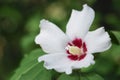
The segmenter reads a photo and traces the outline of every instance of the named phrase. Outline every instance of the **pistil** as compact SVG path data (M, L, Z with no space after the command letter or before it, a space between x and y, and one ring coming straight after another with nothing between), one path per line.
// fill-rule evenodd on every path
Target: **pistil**
M68 48L70 53L73 55L80 55L81 53L81 49L75 46L69 46Z

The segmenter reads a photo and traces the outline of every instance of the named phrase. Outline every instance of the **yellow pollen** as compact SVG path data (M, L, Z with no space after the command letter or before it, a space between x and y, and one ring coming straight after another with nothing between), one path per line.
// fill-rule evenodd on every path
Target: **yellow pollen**
M74 55L80 55L81 53L81 49L75 46L69 46L69 52Z

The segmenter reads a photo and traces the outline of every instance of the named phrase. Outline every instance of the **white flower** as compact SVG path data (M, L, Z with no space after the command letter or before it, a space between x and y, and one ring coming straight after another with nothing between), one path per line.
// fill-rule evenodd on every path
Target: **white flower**
M95 63L93 54L91 53L102 52L110 48L111 46L111 40L107 32L106 33L103 27L102 27L94 31L88 32L90 31L88 31L93 21L94 17L94 10L85 4L84 6L83 4L83 9L82 11L72 10L72 13L70 18L67 24L66 33L66 34L59 29L56 25L44 19L40 21L40 33L35 39L36 44L40 44L41 47L47 54L44 55L39 57L38 60L39 62L44 61L44 67L48 69L54 69L58 72L65 72L66 74L70 74L72 73L72 69L77 69L90 66L90 65Z

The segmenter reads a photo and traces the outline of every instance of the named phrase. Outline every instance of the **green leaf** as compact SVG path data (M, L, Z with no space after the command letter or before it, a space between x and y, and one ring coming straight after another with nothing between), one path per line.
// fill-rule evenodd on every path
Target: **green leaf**
M112 64L116 64L116 63L120 65L120 45L117 44L112 44L112 47L108 51L103 52L103 54L100 54L103 57L109 60L108 61L104 60L105 62L104 62L105 64L107 63L107 64L110 64L110 63ZM109 66L108 68L110 67L110 65ZM112 63L110 61L112 61ZM110 63L108 63L109 61ZM105 62L107 62L105 63ZM96 63L97 63L97 62ZM113 68L114 68L114 67Z
M48 71L43 67L43 63L39 63L37 60L39 56L43 54L42 50L38 49L32 52L28 55L26 55L22 61L20 66L15 72L15 73L11 79L12 80L51 80L52 76L52 72L50 70Z
M57 80L104 80L101 76L95 73L85 73L73 72L71 75L61 74Z
M104 80L100 75L96 74L91 74L87 75L88 80Z
M120 31L112 31L113 34L117 40L117 41L120 45Z
M94 65L90 65L89 67L85 68L81 68L81 70L80 71L84 73L84 72L87 73L92 71L94 67Z
M99 75L94 73L91 73L87 74L81 75L80 80L105 80Z
M56 80L79 80L79 75L75 73L75 74L68 75L64 74L61 74L59 78Z
M113 58L109 57L112 58L110 59L106 57L98 57L96 60L96 64L94 66L93 70L99 73L99 74L106 75L110 73L114 68L114 65L112 60L110 60ZM108 64L107 65L107 66L104 65Z

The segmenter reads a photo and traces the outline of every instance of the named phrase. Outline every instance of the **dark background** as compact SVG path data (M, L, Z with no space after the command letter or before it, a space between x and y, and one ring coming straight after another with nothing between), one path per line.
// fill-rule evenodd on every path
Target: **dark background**
M83 4L87 4L93 8L95 10L96 14L95 19L92 25L91 30L93 30L99 27L104 26L105 26L105 28L108 32L113 31L120 31L120 0L0 0L0 80L9 80L9 79L13 74L14 70L19 66L21 59L22 61L23 56L28 54L33 50L36 48L40 47L34 43L34 39L35 37L39 32L39 21L43 18L47 19L58 25L64 31L65 31L65 27L68 20L70 16L72 8L73 9L81 10ZM106 71L105 65L102 66L101 70L95 70L98 71L105 79L106 80L119 80L120 78L120 62L119 64L120 58L120 50L118 50L119 56L118 58L113 59L112 58L108 59L106 57L101 57L98 59L98 64L100 64L99 60L101 61L102 59L104 62L104 58L106 58L108 61L110 67L111 68ZM112 38L114 44L118 44L116 43L114 43L114 38ZM119 47L119 45L116 45L116 47Z

